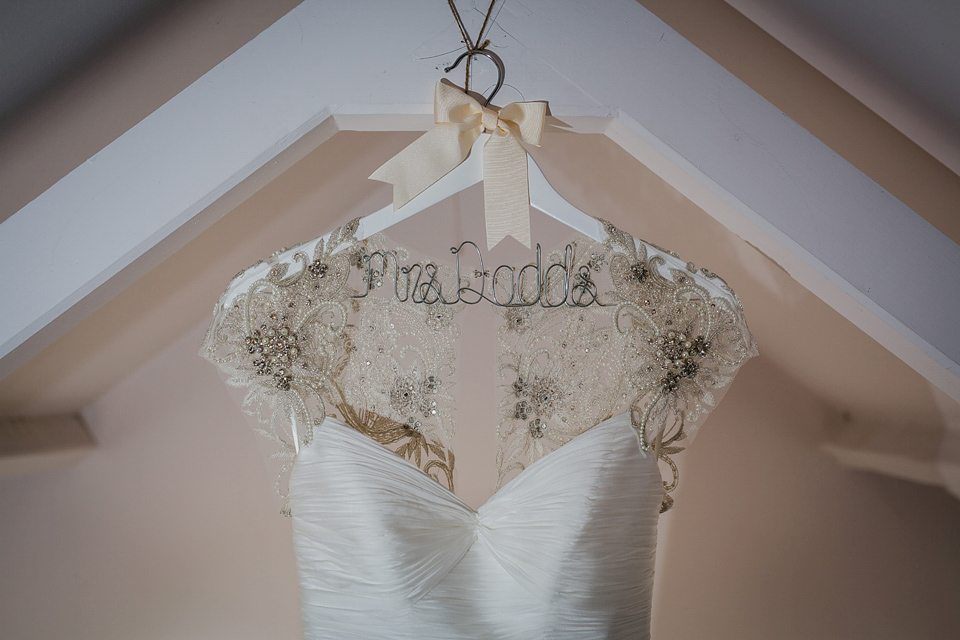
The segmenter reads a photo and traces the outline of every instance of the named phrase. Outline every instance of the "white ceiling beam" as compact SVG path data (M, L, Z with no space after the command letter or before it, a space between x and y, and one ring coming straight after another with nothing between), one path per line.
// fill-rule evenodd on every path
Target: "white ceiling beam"
M675 180L714 199L712 215L785 266L798 279L955 398L960 400L960 333L955 330L960 311L960 248L632 0L606 0L602 3L527 0L505 4L491 37L508 64L508 85L497 101L549 99L554 116L616 116L620 124L610 132L625 148L638 139L674 166ZM150 267L137 259L194 236L225 211L209 212L213 204L331 116L430 113L433 85L459 44L450 16L432 1L342 3L307 1L0 225L0 295L17 303L0 317L0 375L9 371L111 295L110 284ZM489 72L480 60L475 88L489 85Z

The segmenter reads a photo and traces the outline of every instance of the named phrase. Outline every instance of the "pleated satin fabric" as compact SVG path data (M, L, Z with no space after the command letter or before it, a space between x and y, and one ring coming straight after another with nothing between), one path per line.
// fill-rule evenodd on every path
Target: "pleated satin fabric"
M305 639L485 639L602 640L648 638L658 515L664 488L654 455L643 454L627 413L599 424L528 467L476 511L411 464L335 419L327 418L316 432L314 444L301 450L291 476L290 490Z

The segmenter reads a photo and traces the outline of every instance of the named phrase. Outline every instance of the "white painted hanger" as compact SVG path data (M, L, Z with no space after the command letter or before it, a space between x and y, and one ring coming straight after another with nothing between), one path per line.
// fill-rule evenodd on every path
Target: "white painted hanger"
M362 218L359 231L360 239L365 239L450 197L482 181L483 177L482 159L483 145L491 134L485 133L478 138L465 161L397 210L390 204ZM527 160L530 201L531 206L590 238L601 243L606 235L599 220L580 210L567 201L551 186L534 160L528 155Z
M483 146L492 134L484 133L479 136L466 160L425 190L395 211L391 204L362 218L358 236L363 240L478 183L483 180L482 158ZM527 154L527 165L530 205L562 223L598 242L602 242L606 235L599 220L580 210L564 199L549 183L532 157ZM504 68L502 61L495 53L485 49L474 49L464 53L445 71L449 72L466 56L483 55L491 59L497 65L498 83L486 101L484 107L490 102L503 84Z

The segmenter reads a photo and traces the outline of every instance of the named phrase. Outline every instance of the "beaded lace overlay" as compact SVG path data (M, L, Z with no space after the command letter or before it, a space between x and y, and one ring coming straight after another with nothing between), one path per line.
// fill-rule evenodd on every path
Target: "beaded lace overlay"
M456 315L465 307L458 294L467 287L497 289L489 272L468 276L427 263L409 264L406 250L387 247L383 236L358 241L356 220L315 242L287 252L238 274L218 304L200 353L228 374L228 383L248 389L243 409L259 417L261 433L275 441L288 471L299 447L313 445L313 431L329 412L336 412L347 425L389 448L453 491L454 457L449 445L456 427L451 391L455 374ZM683 449L675 443L692 433L715 403L714 392L727 386L741 364L757 353L736 295L718 277L604 223L607 238L601 243L578 237L565 252L548 255L548 264L567 264L565 269L548 269L541 281L518 282L518 291L532 291L541 303L497 308L504 321L498 332L500 378L498 475L500 485L533 462L615 414L628 411L644 451L652 451L674 471L664 492L676 487L676 468L669 457ZM673 503L665 493L663 510Z
M228 375L228 384L248 389L242 408L259 419L259 433L277 443L276 457L284 462L276 485L289 515L284 482L299 447L312 445L314 432L329 412L337 411L346 424L400 454L453 491L454 456L447 444L453 429L450 410L454 357L453 344L458 334L451 307L439 314L427 305L405 305L390 298L353 298L360 293L348 282L351 272L357 272L370 252L381 248L379 239L358 242L356 220L319 240L310 255L302 250L290 253L288 260L270 265L265 277L257 278L228 302L229 288L215 309L214 318L200 352ZM235 282L248 273L264 270L260 262L236 277ZM383 273L376 273L373 287L382 285Z

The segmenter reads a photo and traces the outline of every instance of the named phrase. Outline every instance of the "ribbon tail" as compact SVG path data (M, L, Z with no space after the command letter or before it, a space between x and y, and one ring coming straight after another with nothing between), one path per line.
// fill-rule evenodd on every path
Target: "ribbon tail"
M480 133L479 128L476 124L450 124L442 123L427 132L377 169L369 178L393 185L393 209L397 210L463 162Z
M519 141L513 135L498 135L494 133L484 146L483 164L484 174L484 200L488 251L507 236L512 236L529 249L531 245L529 210L529 194L526 153Z

